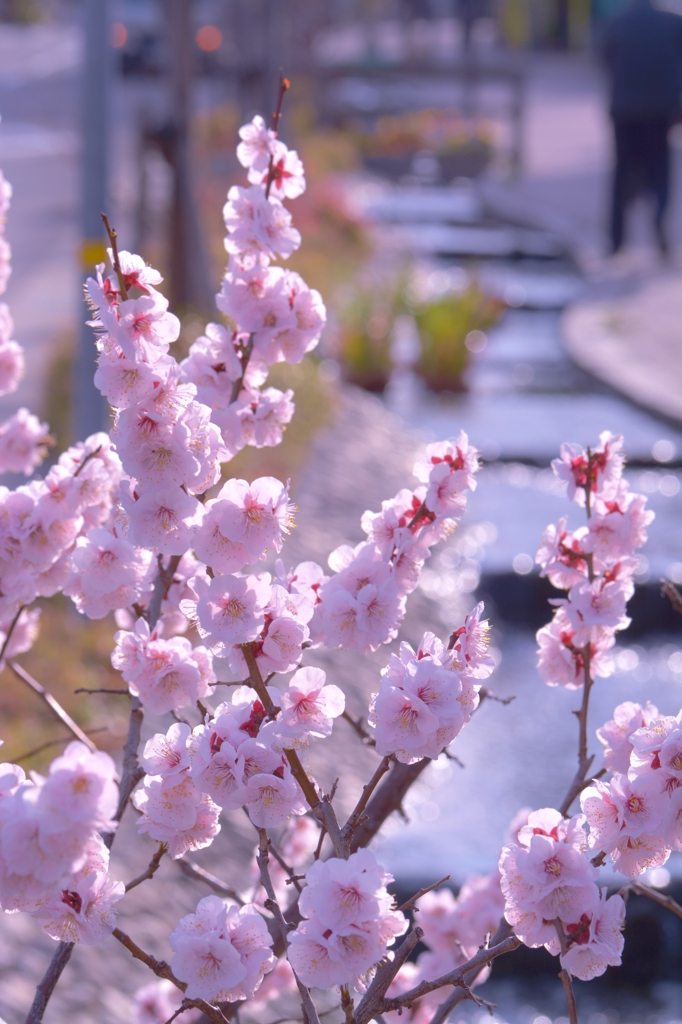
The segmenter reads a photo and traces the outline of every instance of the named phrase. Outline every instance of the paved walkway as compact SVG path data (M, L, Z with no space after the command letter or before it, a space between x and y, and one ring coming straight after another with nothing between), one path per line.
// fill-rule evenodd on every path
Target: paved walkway
M606 381L635 401L678 422L682 422L682 285L679 274L672 273L647 281L635 295L612 299L579 302L565 312L563 323L563 336L566 347L571 356L580 366Z
M543 55L530 59L525 118L523 172L517 179L503 180L491 177L481 183L482 194L497 210L556 231L564 238L589 283L593 301L578 304L564 319L564 338L568 352L577 363L636 402L676 420L682 419L682 350L680 270L682 266L682 132L673 128L672 200L667 219L673 257L664 265L654 246L649 211L643 201L631 211L627 249L615 259L607 258L606 230L612 157L611 128L607 114L606 82L598 66L585 56Z

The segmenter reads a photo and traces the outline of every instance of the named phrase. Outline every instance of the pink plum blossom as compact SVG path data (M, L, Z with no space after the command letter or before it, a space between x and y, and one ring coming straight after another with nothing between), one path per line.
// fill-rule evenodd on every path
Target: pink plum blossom
M565 929L568 939L568 948L560 957L562 966L573 976L584 981L590 980L603 974L608 966L616 966L620 965L624 942L622 932L625 921L625 905L621 896L617 894L607 899L606 894L607 890L602 888L599 903L591 914L583 914L577 922L567 923Z
M170 965L178 978L188 983L187 998L203 998L211 1002L250 999L256 992L265 974L275 966L276 960L271 951L272 940L264 920L252 904L241 907L227 904L212 894L199 901L196 913L182 918L169 938L174 955Z
M603 764L608 771L627 774L630 764L630 755L633 748L630 738L635 731L650 724L659 717L658 709L648 701L644 707L627 700L615 708L613 718L596 731L596 735L604 747Z

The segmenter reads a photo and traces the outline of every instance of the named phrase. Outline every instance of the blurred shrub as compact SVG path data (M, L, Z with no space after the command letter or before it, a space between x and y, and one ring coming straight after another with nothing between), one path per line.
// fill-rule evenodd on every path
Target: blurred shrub
M420 341L420 353L416 368L431 389L437 391L446 390L459 391L464 389L463 374L468 362L469 354L466 344L466 337L473 331L486 331L498 321L505 306L499 299L486 295L475 281L458 293L447 293L427 302L416 303L413 310Z
M405 283L402 277L388 277L373 286L359 285L353 290L339 313L340 325L336 347L336 355L342 365L344 377L352 383L374 392L382 392L388 382L393 365L391 352L392 332L395 317L405 310Z

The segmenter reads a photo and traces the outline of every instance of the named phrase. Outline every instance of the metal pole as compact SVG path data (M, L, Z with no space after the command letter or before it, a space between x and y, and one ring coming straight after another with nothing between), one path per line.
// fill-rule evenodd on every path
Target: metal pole
M170 45L170 93L172 105L174 186L172 208L170 248L170 304L178 316L190 310L209 316L214 313L214 290L200 224L199 213L193 187L194 183L190 146L190 129L195 56L194 29L192 14L192 0L165 0L164 7Z
M107 210L108 196L108 132L109 118L108 99L111 57L108 0L83 0L85 55L84 53L82 108L83 123L82 144L82 228L81 254L82 282L94 273L94 265L107 259L101 214ZM93 380L96 364L96 351L93 330L84 323L89 316L81 294L78 306L78 339L75 364L75 398L74 421L76 440L80 440L106 427L106 405Z

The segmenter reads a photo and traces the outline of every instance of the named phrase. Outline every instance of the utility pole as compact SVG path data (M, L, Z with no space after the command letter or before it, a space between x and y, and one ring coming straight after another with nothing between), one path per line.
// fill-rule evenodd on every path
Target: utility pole
M172 132L172 166L174 175L170 238L170 305L178 316L190 309L210 317L214 311L214 290L200 224L198 207L194 193L190 141L190 128L192 113L192 88L195 66L195 30L192 17L192 0L164 0L162 7L169 40L169 67Z
M94 265L107 259L101 213L107 211L108 193L109 82L112 56L111 51L108 0L83 0L84 32L85 46L82 91L83 115L82 148L81 282L94 274ZM106 404L101 394L95 387L93 379L96 368L96 351L93 330L85 324L88 312L81 295L78 307L78 325L74 380L74 414L75 440L81 440L107 427Z

